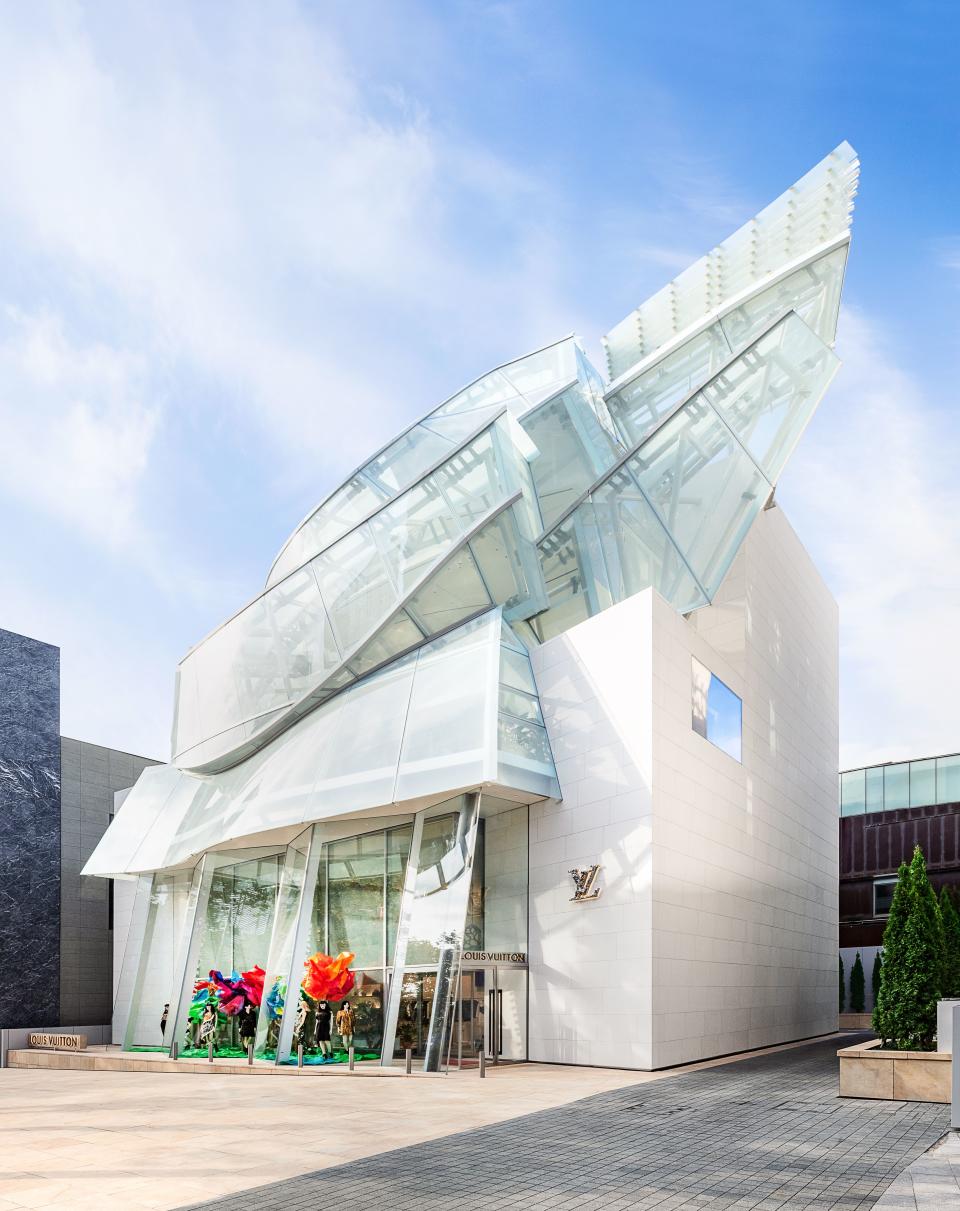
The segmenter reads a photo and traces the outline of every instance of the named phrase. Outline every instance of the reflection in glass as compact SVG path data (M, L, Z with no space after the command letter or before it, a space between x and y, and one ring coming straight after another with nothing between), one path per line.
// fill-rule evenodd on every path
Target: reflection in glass
M700 662L692 657L692 722L693 730L739 762L741 758L742 736L742 701L731 689Z
M960 802L960 755L937 758L937 802L943 804Z
M865 787L865 770L843 772L840 777L841 805L841 816L847 816L861 814L866 810Z
M909 762L909 781L910 807L916 807L932 805L936 802L936 763L933 759Z
M909 763L900 763L883 767L883 802L884 810L893 810L909 807Z

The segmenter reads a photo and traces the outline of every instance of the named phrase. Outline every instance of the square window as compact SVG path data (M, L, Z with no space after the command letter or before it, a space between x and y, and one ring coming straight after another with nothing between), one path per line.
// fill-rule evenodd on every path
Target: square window
M742 700L729 687L693 657L692 664L692 726L694 731L739 762L742 758Z
M874 916L889 916L891 906L898 879L894 877L875 879L873 886Z

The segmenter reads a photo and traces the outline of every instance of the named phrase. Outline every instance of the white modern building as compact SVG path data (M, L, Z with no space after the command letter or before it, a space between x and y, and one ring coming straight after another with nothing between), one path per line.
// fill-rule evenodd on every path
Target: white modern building
M378 452L299 524L271 567L263 590L180 661L171 764L145 769L86 868L87 874L128 880L114 1031L127 1047L253 1047L260 1060L285 1063L302 1043L309 1062L343 1062L349 1041L364 1062L399 1063L406 1050L432 1071L488 1057L650 1069L829 1032L837 1023L837 612L832 598L773 497L778 477L839 366L833 348L859 162L844 143L775 202L623 320L606 336L607 381L590 364L573 336L484 374Z

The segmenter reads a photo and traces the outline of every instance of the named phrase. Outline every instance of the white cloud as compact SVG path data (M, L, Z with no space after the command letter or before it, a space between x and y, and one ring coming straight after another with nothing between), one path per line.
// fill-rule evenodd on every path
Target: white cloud
M11 497L81 531L86 537L115 550L133 550L145 537L139 504L138 485L147 463L157 423L157 412L140 398L143 365L137 356L99 343L76 345L66 338L60 318L50 311L28 314L12 306L0 313L0 431L3 435L4 456L0 463L0 488Z
M837 349L845 363L816 419L791 462L779 494L787 512L829 583L840 606L841 648L841 764L846 767L878 761L960 750L960 580L960 480L956 475L957 425L950 413L931 407L917 380L892 361L883 332L864 313L847 309L842 315Z

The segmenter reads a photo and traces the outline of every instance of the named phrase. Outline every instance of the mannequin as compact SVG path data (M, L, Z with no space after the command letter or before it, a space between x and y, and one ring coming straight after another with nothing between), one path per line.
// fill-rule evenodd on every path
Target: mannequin
M216 1042L217 1013L213 1005L208 1003L204 1010L199 1025L198 1040L200 1047L207 1047L211 1041Z
M161 1017L160 1022L161 1035L165 1038L165 1032L169 1014L169 1003L165 1003Z
M307 1002L301 993L297 1008L293 1037L294 1045L296 1046L304 1042L309 1007Z
M326 1000L321 1000L318 1005L316 1013L315 1039L324 1060L332 1058L331 1027L332 1009Z
M239 1022L239 1031L242 1045L245 1049L247 1044L255 1039L257 1027L257 1020L258 1016L257 1011L253 1006L247 1005L240 1015Z
M355 1016L353 1010L348 1001L344 1001L336 1015L336 1028L341 1037L344 1050L348 1052L353 1043Z

